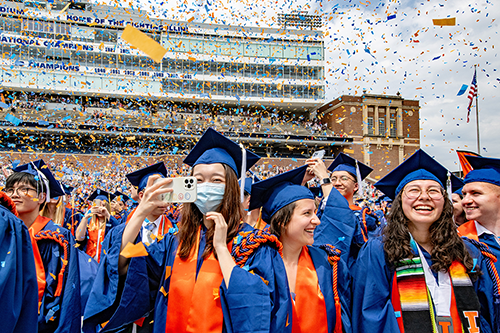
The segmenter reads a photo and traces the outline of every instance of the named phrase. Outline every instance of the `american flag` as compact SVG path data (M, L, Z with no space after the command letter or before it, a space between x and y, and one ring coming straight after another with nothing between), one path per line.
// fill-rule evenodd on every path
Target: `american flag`
M473 100L477 95L477 85L476 74L476 70L475 68L473 79L470 86L469 93L468 97L469 101L467 116L467 124L469 121L470 111L472 106Z

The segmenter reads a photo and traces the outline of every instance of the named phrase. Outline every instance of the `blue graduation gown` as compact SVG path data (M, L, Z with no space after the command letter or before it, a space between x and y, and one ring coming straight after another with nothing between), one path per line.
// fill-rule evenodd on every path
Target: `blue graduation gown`
M29 233L25 224L7 209L0 205L0 311L2 319L1 331L7 333L37 333L38 302L38 290L35 265Z
M67 208L66 206L65 213L63 227L67 228L74 236L76 229L80 223L81 219L83 218L83 214L75 209L73 208Z
M324 297L326 306L328 325L328 332L334 332L336 321L336 314L333 290L333 269L331 264L329 263L327 254L324 250L314 247L308 247L318 278L320 289ZM337 288L341 304L341 315L343 331L347 333L352 332L350 309L351 291L350 275L345 262L341 259L338 263L338 279Z
M169 232L160 242L156 242L147 247L148 256L130 259L127 275L122 277L118 276L118 260L121 244L121 237L125 226L121 225L111 231L105 241L106 255L102 257L97 276L85 311L84 332L92 332L97 325L109 320L102 332L115 330L143 317L154 309L154 332L164 332L167 314L168 296L158 292L162 286L168 294L170 278L164 279L165 267L173 265L178 245L177 237ZM223 281L219 289L224 319L223 332L289 332L292 325L286 325L288 316L291 320L291 306L284 265L278 252L271 247L261 246L261 250L255 252L248 260L245 269L236 266L232 272L228 288ZM205 230L201 234L197 271L198 273L203 263L202 254L205 247Z
M353 332L388 333L400 333L397 321L394 308L391 301L391 294L394 275L394 270L387 264L383 247L382 237L376 237L369 240L361 249L353 270L353 279L352 314ZM431 255L422 248L420 248L429 266L432 266ZM477 251L471 250L470 253L476 261L481 260L478 256ZM437 273L433 271L435 279L437 280Z
M500 332L500 300L496 300L493 294L494 283L488 271L488 262L474 245L471 244L467 238L463 237L463 238L471 253L471 248L479 252L480 259L478 262L482 274L474 284L477 295L481 304L480 324L481 332ZM494 238L494 235L487 234L483 234L478 237L480 242L485 243L496 257L498 258L497 262L494 264L498 272L500 272L500 246Z
M64 275L64 281L61 295L57 297L54 296L57 286L58 275L62 266L63 250L59 244L52 240L39 240L37 243L44 266L46 277L46 285L38 318L38 332L64 333L81 332L81 313L80 284L79 259L74 239L69 230L55 225L51 219L41 231L56 231L60 234L69 242L68 251L68 263Z
M105 236L107 236L110 231L115 227L119 225L120 225L120 221L115 218L114 216L110 216L110 219L107 221L105 229ZM81 250L86 253L87 248L88 236L88 229L87 232L87 237L82 241L78 242L79 246L77 247ZM75 231L77 227L76 225L75 229Z
M341 195L339 191L333 188L328 197L324 208L321 214L321 223L316 227L314 235L314 245L317 246L326 244L330 244L341 251L341 257L348 266L350 268L359 250L360 245L354 240L359 238L360 232L358 220L354 213L350 208L347 200Z

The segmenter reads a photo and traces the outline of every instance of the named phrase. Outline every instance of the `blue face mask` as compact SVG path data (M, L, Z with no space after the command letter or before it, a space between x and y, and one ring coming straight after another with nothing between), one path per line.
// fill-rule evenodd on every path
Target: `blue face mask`
M217 184L206 182L197 185L197 198L195 204L202 213L205 216L208 212L215 211L222 201L225 190L225 184Z

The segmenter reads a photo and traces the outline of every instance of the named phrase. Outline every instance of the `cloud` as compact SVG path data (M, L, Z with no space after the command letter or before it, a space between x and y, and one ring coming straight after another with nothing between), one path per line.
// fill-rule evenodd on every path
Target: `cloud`
M500 10L490 1L469 2L455 1L392 1L388 2L354 1L261 1L246 0L238 1L220 0L191 2L182 0L163 2L155 1L141 1L144 7L153 7L171 19L186 19L196 11L200 19L208 23L235 24L251 26L277 26L275 18L279 12L290 12L295 9L306 10L311 14L322 15L325 26L325 76L327 83L327 99L331 100L343 94L361 94L364 88L370 93L395 95L398 90L405 99L419 99L421 107L421 147L451 170L460 169L455 149L476 150L475 110L471 115L471 123L466 122L468 92L461 96L456 95L462 84L470 85L473 74L473 65L478 64L478 78L481 142L481 153L485 156L500 157L500 132L497 128L500 123L498 107L500 103L499 93L500 77L498 69L497 48ZM433 26L432 19L456 17L457 26Z

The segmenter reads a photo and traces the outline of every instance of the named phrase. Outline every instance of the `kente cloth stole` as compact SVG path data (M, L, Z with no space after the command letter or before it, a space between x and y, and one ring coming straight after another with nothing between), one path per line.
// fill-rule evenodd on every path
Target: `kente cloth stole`
M46 225L50 220L49 218L45 217L39 215L33 223L29 228L29 232L34 255L36 272L37 277L38 291L38 298L39 312L43 297L45 291L46 281L45 271L43 263L35 237Z
M417 244L411 244L416 257L404 259L397 263L394 275L391 297L391 301L394 308L400 331L406 333L419 333L440 332L445 333L480 332L478 326L480 305L465 267L459 261L454 261L449 270L449 275L451 279L451 296L450 317L436 317L434 306L432 302L432 298L426 283L423 264L416 248Z
M328 333L328 324L326 308L324 296L320 289L317 273L310 255L307 246L304 246L299 257L297 272L295 292L296 296L293 305L293 310L292 333L304 333L308 332L323 333Z
M177 252L171 271L171 275L165 332L170 333L193 332L222 332L223 326L223 314L221 306L219 291L220 286L223 280L223 276L218 262L212 252L208 258L203 261L201 268L197 276L196 276L201 227L198 230L196 243L189 256L186 260L182 260Z

